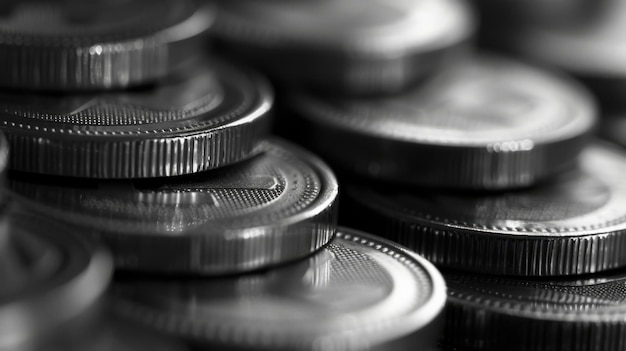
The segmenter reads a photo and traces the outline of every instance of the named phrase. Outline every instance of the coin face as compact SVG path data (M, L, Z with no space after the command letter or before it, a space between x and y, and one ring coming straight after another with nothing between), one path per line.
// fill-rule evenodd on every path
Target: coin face
M207 30L213 19L213 11L208 7L200 7L192 1L159 0L155 1L128 1L124 0L83 2L71 0L49 2L37 0L4 2L0 7L0 60L6 64L0 70L1 83L4 87L53 90L97 89L144 84L163 77L171 68L180 53L173 50L173 44L185 57L199 54L199 49L184 44Z
M14 193L28 206L36 210L74 223L108 240L113 247L120 265L129 268L163 271L188 271L215 272L257 268L307 255L330 240L334 231L337 190L337 182L330 170L315 157L290 145L275 141L264 146L262 154L244 163L190 176L145 180L68 182L64 179L13 177L10 183ZM277 246L283 247L285 251L276 251Z
M531 67L500 58L483 56L454 67L422 86L393 97L358 99L337 98L324 100L311 96L295 96L291 105L309 136L305 137L311 148L342 169L371 177L397 182L453 188L508 188L531 184L573 161L582 145L581 140L591 129L595 121L594 105L588 95L572 83ZM339 145L328 146L320 136L327 133L334 136L339 140ZM368 150L357 154L356 150Z
M90 314L94 313L94 307L101 298L108 284L112 271L112 262L106 253L97 249L93 244L77 237L65 227L33 214L28 214L15 210L9 214L10 244L2 258L2 271L3 284L0 290L0 323L4 326L0 332L0 347L11 349L21 344L32 344L40 337L63 329L66 324Z
M208 344L253 349L269 349L310 350L319 349L319 340L324 340L325 345L351 350L379 346L407 336L407 342L394 349L408 349L414 346L421 330L426 328L440 312L445 299L443 281L433 267L421 258L393 244L356 232L340 230L335 240L311 257L271 270L244 276L234 276L216 279L176 280L147 279L120 281L113 291L119 312L161 330Z
M572 170L541 186L503 193L457 194L449 192L435 193L403 189L354 187L347 192L365 212L378 214L383 223L394 223L386 234L440 264L501 274L540 275L586 273L619 267L623 258L619 252L611 250L612 254L595 256L597 252L616 245L626 224L626 215L623 204L626 199L626 188L621 180L621 172L625 171L623 152L601 144L589 147L581 155L580 168ZM466 253L459 253L455 248L463 247L466 240L473 241L476 252L467 247ZM589 252L582 254L578 250L578 241L592 243ZM450 248L445 254L440 244ZM478 250L485 259L477 260ZM408 231L402 235L403 227Z
M181 175L219 167L250 157L254 153L265 134L269 110L272 104L272 96L268 86L259 77L219 63L198 63L189 65L161 85L151 88L105 94L78 94L68 95L0 93L0 115L4 118L0 126L7 135L12 147L14 169L38 173L97 178L136 178Z
M611 349L611 345L621 345L624 341L623 334L614 331L623 328L625 308L625 277L623 271L616 271L608 274L598 274L586 277L558 278L547 280L527 280L501 277L469 275L452 272L445 275L449 289L450 329L446 331L449 342L458 346L484 345L484 349L495 349L509 345L515 350L532 349L538 344L548 348L558 345L570 349L576 349L577 345L595 345L604 349ZM518 325L515 333L503 331L505 325ZM467 325L467 333L463 332L459 335L458 330L453 327L460 324ZM540 330L551 330L541 334ZM518 342L522 337L527 340ZM483 318L474 318L479 314ZM488 341L486 335L492 335Z
M354 0L344 1L320 1L312 2L275 0L260 4L254 1L226 2L218 19L217 27L228 26L254 27L259 31L250 35L264 35L270 38L274 37L292 39L293 43L302 42L317 45L380 52L387 50L399 51L405 48L442 46L467 35L471 32L471 21L460 4L455 1L444 1L422 0L417 1L397 0L390 1L368 0L366 2Z

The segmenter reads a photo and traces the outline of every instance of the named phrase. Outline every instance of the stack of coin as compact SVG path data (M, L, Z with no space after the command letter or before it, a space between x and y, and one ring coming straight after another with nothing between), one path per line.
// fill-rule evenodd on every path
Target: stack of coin
M626 191L620 176L626 161L623 151L590 138L598 116L595 101L585 88L564 75L491 54L460 55L458 51L449 51L456 59L431 56L427 48L441 48L444 38L419 50L422 57L438 60L421 79L389 89L350 89L344 77L353 75L347 60L334 59L331 68L324 57L341 43L360 43L349 18L343 16L338 30L333 16L341 13L333 2L309 3L272 1L268 11L245 1L224 5L223 18L216 19L218 45L231 55L255 64L278 82L284 97L280 123L291 124L282 130L320 155L339 171L346 188L340 222L379 234L407 246L443 268L450 286L443 345L450 348L498 350L514 348L519 350L592 349L601 343L603 349L622 349L625 341L620 310L596 306L621 302L620 278L605 273L626 267ZM464 50L471 35L471 25L451 26L460 18L471 24L471 13L455 5L429 15L431 29L464 30ZM369 19L370 35L376 37L374 21L382 21L389 12L369 11L368 2L359 4L360 19ZM415 11L428 9L428 1L414 1L415 6ZM546 22L550 14L543 12L544 18L528 13L538 23ZM554 4L550 12L559 12L565 4ZM184 321L162 320L166 323L184 325ZM402 40L400 33L392 39ZM579 12L573 11L571 21Z
M296 350L428 349L437 342L442 327L441 318L446 295L442 276L428 261L394 243L349 229L336 229L338 183L328 166L306 150L268 135L274 99L271 87L260 75L234 62L227 35L236 23L222 10L216 20L214 7L190 1L96 1L88 5L70 0L52 3L14 2L0 8L0 35L5 37L0 74L5 89L0 94L0 127L11 145L9 188L20 212L9 218L25 218L27 237L43 238L46 246L31 239L20 248L5 245L11 255L45 246L46 254L56 257L53 265L28 262L33 271L40 265L76 285L76 293L48 282L43 292L53 291L54 304L8 313L7 317L45 320L46 335L65 327L65 320L85 313L108 284L111 264L88 276L77 268L66 274L55 267L80 258L83 266L99 258L95 252L80 252L64 242L78 237L90 245L101 240L111 251L116 274L110 296L115 313L93 314L98 328L80 329L81 337L58 337L43 349L150 349L177 350L184 347L127 326L129 320L200 348ZM346 60L339 90L362 94L393 92L422 80L433 69L456 57L464 47L471 20L457 3L428 0L421 7L402 2L385 14L393 23L376 24L381 43L364 40L372 28L359 29L359 38L348 37L355 46L331 52L326 60ZM0 335L0 349L20 338L20 345L41 345L37 331L19 331L16 324ZM11 290L12 303L28 295L9 260L0 266L20 290ZM433 30L421 20L451 10L458 19ZM321 90L336 85L312 74L297 80ZM209 55L205 47L213 25L215 50ZM308 47L287 52L285 58L311 53ZM22 236L13 228L8 228L9 238ZM263 16L251 1L249 10ZM337 2L333 8L349 13ZM405 34L393 40L399 28ZM417 27L421 35L410 35ZM285 16L276 8L278 18Z

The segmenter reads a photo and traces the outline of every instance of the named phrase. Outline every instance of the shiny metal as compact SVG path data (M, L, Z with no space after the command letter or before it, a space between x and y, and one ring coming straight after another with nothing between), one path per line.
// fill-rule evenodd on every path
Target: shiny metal
M266 137L273 97L269 84L256 75L219 62L194 62L188 63L161 85L138 90L100 94L53 95L49 94L21 94L6 92L0 94L0 127L6 134L12 149L11 168L23 171L67 176L99 178L135 178L173 176L198 172L242 161L256 153L261 142Z
M450 272L444 275L448 288L448 300L446 308L446 325L444 337L447 343L472 349L489 350L510 350L514 351L529 350L561 350L576 351L601 350L612 351L623 350L626 344L626 303L626 275L622 269L611 273L580 277L558 278L547 280L518 279L490 276L470 275Z
M51 2L32 0L22 1L13 0L3 2L0 6L0 87L46 90L74 90L119 88L152 82L165 76L180 61L201 53L203 36L214 21L215 11L211 6L200 6L192 0L140 0L136 1L118 0L113 1L103 0L90 1L64 0Z
M348 229L340 229L334 241L309 258L256 274L210 279L177 279L139 278L117 281L112 291L117 312L164 332L192 340L212 349L263 350L427 350L439 336L437 318L443 309L445 298L445 285L440 273L424 259L393 243Z
M78 237L64 227L42 217L13 210L9 215L10 245L0 259L1 274L0 295L0 350L15 350L26 345L34 345L53 334L65 332L65 328L76 323L84 324L93 318L102 297L108 285L112 271L112 261L107 253L95 248L92 244Z
M347 193L354 203L352 210L356 217L353 224L374 230L395 241L412 249L438 265L483 273L534 276L547 276L592 273L626 266L626 183L622 180L626 167L626 158L623 150L595 143L581 154L580 167L560 175L549 182L529 189L500 193L477 193L431 192L420 190L357 186L348 188Z
M467 44L474 31L475 24L472 14L463 2L455 0L382 0L317 1L313 2L280 0L260 2L252 0L221 2L212 35L220 50L262 68L279 80L289 84L310 86L327 93L368 94L394 93L402 90L447 64L467 49Z
M74 180L43 178L28 178L18 175L11 179L10 185L17 201L32 210L79 225L88 233L104 238L114 251L117 266L129 269L159 272L172 272L221 273L256 269L306 256L327 243L334 236L336 220L337 181L329 168L314 156L292 145L275 140L262 146L263 153L248 161L233 166L189 176L138 181L78 182Z
M302 95L292 98L291 106L299 117L296 129L309 147L339 169L376 179L426 186L473 189L501 189L531 185L556 173L574 163L596 119L595 106L587 93L574 82L516 62L490 56L480 56L450 69L424 85L393 97L359 99L323 98Z
M624 106L623 98L626 93L626 68L623 63L626 59L626 48L623 44L623 38L626 32L626 2L619 0L603 0L599 11L592 16L586 12L587 20L561 25L550 23L538 26L530 26L519 29L507 47L522 55L546 65L550 65L569 72L579 77L592 87L599 99L608 104Z

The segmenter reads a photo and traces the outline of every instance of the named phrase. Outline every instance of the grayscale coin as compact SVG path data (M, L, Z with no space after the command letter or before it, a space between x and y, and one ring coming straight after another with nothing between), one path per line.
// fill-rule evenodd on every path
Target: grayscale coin
M335 240L314 255L306 259L255 274L206 279L180 279L136 278L117 281L112 290L116 312L166 333L218 349L255 350L430 350L440 335L440 316L446 299L444 282L440 274L429 262L396 244L348 229L340 229Z
M427 76L448 62L454 62L460 53L465 52L474 31L474 19L468 8L463 2L455 0L398 0L300 1L278 0L260 2L252 0L238 1L222 1L212 33L220 51L244 60L263 69L279 81L293 85L311 87L326 93L367 94L385 94L398 92Z
M266 137L273 98L269 85L257 75L219 62L192 61L183 66L163 84L138 90L100 94L71 94L67 95L0 93L0 127L6 134L11 146L10 168L22 171L55 175L96 178L138 178L182 175L207 170L241 161L255 154L260 143Z
M295 130L303 142L338 169L373 178L414 185L472 189L500 189L527 186L552 175L574 163L596 119L595 106L585 91L573 82L516 62L490 56L480 56L451 68L426 84L393 97L321 99L312 95L292 97L291 106L298 118L293 121Z
M16 199L31 210L70 222L79 226L86 232L104 238L114 253L118 267L142 271L192 273L226 273L255 269L307 256L331 240L335 232L336 218L337 181L329 168L314 156L291 145L275 141L264 145L262 154L246 162L216 170L183 177L171 177L137 181L83 181L35 177L15 176L9 182Z
M589 276L543 280L526 280L491 276L469 275L449 272L444 275L448 288L448 299L446 307L446 324L444 336L445 343L473 350L547 351L551 350L584 351L599 350L614 351L623 350L626 344L626 289L626 274L621 270L606 274L597 274Z
M108 254L59 225L38 216L14 211L9 214L10 248L4 252L0 261L1 268L0 302L0 349L18 349L27 345L32 346L51 336L66 332L71 324L72 332L91 324L98 314L100 302L108 285L112 271L112 261Z
M559 68L575 75L580 78L595 91L598 98L609 104L624 106L623 97L626 92L626 67L623 63L626 59L626 48L623 44L623 38L626 31L626 2L619 0L606 0L602 2L601 11L593 16L587 13L587 20L564 25L544 24L546 25L524 27L515 34L515 40L510 40L509 47L517 53L541 63Z
M179 62L201 53L203 37L213 22L216 10L209 6L200 6L192 0L106 0L86 1L70 0L52 1L28 0L24 1L10 0L0 4L0 87L45 90L87 90L110 88L119 88L148 83L163 77Z
M354 186L346 190L353 203L353 224L374 230L397 242L410 248L438 265L469 271L496 274L535 276L548 276L593 273L626 266L626 183L622 180L626 168L626 158L623 150L600 144L594 144L581 153L580 168L573 169L547 182L532 188L502 193L481 193L429 192L424 190L403 188Z

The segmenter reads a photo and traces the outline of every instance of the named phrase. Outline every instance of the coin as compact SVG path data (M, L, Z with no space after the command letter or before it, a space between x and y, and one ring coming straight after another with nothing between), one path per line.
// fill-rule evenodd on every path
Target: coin
M581 156L580 167L560 175L549 182L533 188L501 193L480 193L430 192L417 189L382 187L353 186L346 191L354 204L352 208L357 218L350 223L382 233L390 239L407 246L438 265L459 269L484 273L533 276L547 276L592 273L621 267L626 264L625 244L624 237L626 226L626 185L623 181L623 173L626 169L626 158L622 150L598 143L586 148Z
M275 140L264 145L262 154L246 162L216 170L185 177L172 177L138 181L78 182L74 180L17 176L11 178L10 185L16 199L32 210L79 225L87 232L104 238L113 250L118 267L155 272L173 272L222 273L255 269L303 257L318 249L332 239L335 229L336 217L337 181L329 168L313 155L284 142Z
M240 350L346 350L385 349L402 350L429 349L439 336L437 319L445 303L445 284L437 270L424 259L393 243L348 229L340 229L335 240L311 257L273 269L249 275L193 280L147 278L117 281L112 292L117 312L164 332L213 347L231 347Z
M622 350L626 344L626 337L623 332L626 323L625 290L626 275L622 269L611 273L569 278L565 277L546 280L520 279L479 275L469 275L456 272L443 272L448 286L448 297L444 338L447 343L472 349L491 350L570 350L574 351L593 350Z
M87 2L71 0L49 2L37 0L18 1L12 0L0 4L0 85L9 88L54 90L74 90L119 88L152 82L163 77L180 61L200 53L202 47L197 45L214 20L214 9L209 6L200 6L192 0L144 0L134 1L120 0L110 1L100 0Z
M273 98L269 85L255 74L218 62L191 62L161 85L139 90L101 94L20 94L8 92L0 93L0 127L6 134L12 149L10 168L22 171L67 176L101 178L137 178L181 175L207 170L241 161L253 155L266 135Z
M39 216L13 211L9 216L10 248L2 258L2 269L0 272L3 283L0 288L0 349L15 349L24 345L33 345L51 335L62 333L71 324L74 331L86 326L95 316L95 312L107 286L112 272L112 263L108 255L91 244L66 230L66 228Z
M626 51L621 41L626 30L626 2L619 0L607 0L599 2L603 5L592 15L587 11L586 20L560 25L549 23L542 25L524 27L516 31L515 38L508 43L508 48L520 55L545 65L549 65L573 74L582 80L596 92L596 97L607 105L623 107L623 97L626 90L626 69L622 63L626 58Z
M572 164L582 148L595 121L594 104L587 94L571 81L528 66L501 58L482 56L451 69L426 85L393 97L358 99L323 99L306 94L292 97L291 107L298 117L296 129L304 143L338 168L372 178L416 185L472 189L498 189L526 186L552 175Z
M314 2L275 0L261 3L254 1L222 1L212 33L215 42L220 51L262 68L275 78L287 84L311 87L326 93L359 94L386 94L398 92L427 76L465 51L468 42L474 31L474 19L467 6L457 0L401 0L383 1L379 0L319 1Z

